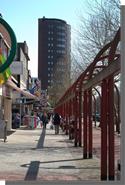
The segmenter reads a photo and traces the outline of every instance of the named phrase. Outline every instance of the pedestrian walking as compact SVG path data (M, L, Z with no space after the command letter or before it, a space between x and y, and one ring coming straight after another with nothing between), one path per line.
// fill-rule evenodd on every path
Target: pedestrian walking
M16 113L14 119L15 128L19 128L20 126L20 114L18 113Z
M48 117L46 112L44 112L41 118L41 120L43 124L43 128L47 129L46 128L46 126L48 122Z
M59 130L60 122L60 115L57 113L55 113L53 117L53 123L55 126L55 134L59 134Z

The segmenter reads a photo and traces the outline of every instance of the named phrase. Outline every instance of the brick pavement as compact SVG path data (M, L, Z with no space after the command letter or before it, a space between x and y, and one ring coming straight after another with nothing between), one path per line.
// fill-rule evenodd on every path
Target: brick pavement
M36 181L37 180L49 180L47 181L54 180L85 180L100 181L100 148L99 150L100 142L98 138L100 134L100 130L94 128L94 141L93 145L94 149L94 155L93 159L86 159L86 160L82 158L82 154L83 148L81 147L73 147L73 141L70 141L66 135L61 131L59 135L54 135L54 130L46 129L46 131L39 128L33 130L22 128L12 134L8 136L7 142L5 143L0 139L0 160L1 158L0 167L1 165L0 172L0 179L3 179L11 181L16 180L20 181L23 180L27 181L28 180Z

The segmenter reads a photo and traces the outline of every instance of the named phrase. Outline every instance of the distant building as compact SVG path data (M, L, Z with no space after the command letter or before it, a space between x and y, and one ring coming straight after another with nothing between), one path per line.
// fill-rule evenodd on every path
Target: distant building
M66 21L59 19L47 18L43 17L43 18L38 19L38 77L41 81L41 89L44 90L48 89L49 87L53 86L53 84L56 80L56 83L61 85L61 84L63 80L64 76L69 80L70 78L70 71L71 61L70 57L71 47L71 29L70 25L67 24Z

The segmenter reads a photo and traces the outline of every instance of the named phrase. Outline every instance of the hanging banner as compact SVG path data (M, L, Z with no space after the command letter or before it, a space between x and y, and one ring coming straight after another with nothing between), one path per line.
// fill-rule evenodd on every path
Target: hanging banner
M40 98L41 96L41 83L37 78L35 81L34 87L33 85L32 89L29 90L31 94L32 94Z
M13 62L16 52L16 46L17 44L15 35L12 29L8 23L0 16L0 24L4 27L8 34L10 38L11 42L11 48L7 48L7 46L4 40L4 38L0 37L0 84L1 84L5 83L10 76L11 74L11 72L9 68L10 64Z
M10 68L7 68L6 70L1 73L0 74L0 84L4 84L8 79L11 75L11 71ZM0 65L4 64L6 60L6 59L2 51L2 48L0 48Z

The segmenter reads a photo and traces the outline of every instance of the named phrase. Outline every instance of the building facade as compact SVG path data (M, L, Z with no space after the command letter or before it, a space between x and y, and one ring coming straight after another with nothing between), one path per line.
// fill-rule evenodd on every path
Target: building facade
M60 85L65 81L69 81L70 77L70 73L71 59L70 55L71 49L71 29L70 25L67 24L66 21L58 19L49 19L44 17L39 19L38 20L38 77L41 81L41 88L42 90L46 90L51 87L52 87L54 83ZM66 79L63 78L65 77Z
M6 85L7 84L3 81L2 83L2 74L4 73L0 73L0 122L1 124L1 120L7 120L7 130L11 130L12 121L11 117L12 117L11 109L12 105L12 89ZM9 55L10 45L11 47L10 37L9 39L8 34L5 28L0 24L0 49L1 53L0 54L2 54L5 58ZM0 61L1 63L1 59Z
M28 72L29 74L28 66L28 62L30 59L28 53L28 47L26 41L18 43L17 44L17 50L14 62L10 65L10 68L12 72L12 74L17 81L18 83L17 82L18 87L22 88L23 89L27 89L28 85L29 85L28 82Z
M17 50L15 58L13 62L10 66L11 71L14 78L12 78L12 80L17 86L19 88L23 91L26 91L30 89L31 83L31 78L30 71L28 69L28 63L30 59L29 57L28 50L28 46L26 42L26 41L22 42L17 43ZM30 101L31 103L31 99L27 97L22 93L18 91L14 90L13 93L13 100L12 111L13 113L18 112L23 115L24 113L28 113L31 108L32 110L33 104L34 103L29 104Z
M26 106L30 109L30 105L28 106L26 101L26 105L24 105L21 99L25 97L29 99L35 100L38 98L30 93L31 92L26 91L27 89L27 84L30 85L30 82L27 82L29 78L28 77L29 73L28 66L29 57L28 54L28 47L26 41L19 43L17 45L17 50L16 54L15 59L9 67L9 68L4 71L5 72L0 73L0 124L2 121L6 121L7 125L7 130L11 130L13 127L13 120L12 122L13 117L12 115L13 109L15 109L22 115L21 110L26 107ZM7 56L8 58L10 52L11 44L10 38L8 33L4 26L0 23L0 64L3 64L3 62L6 62ZM33 104L32 102L31 107L32 105L31 109L32 111ZM8 78L7 74L8 75L10 76Z

